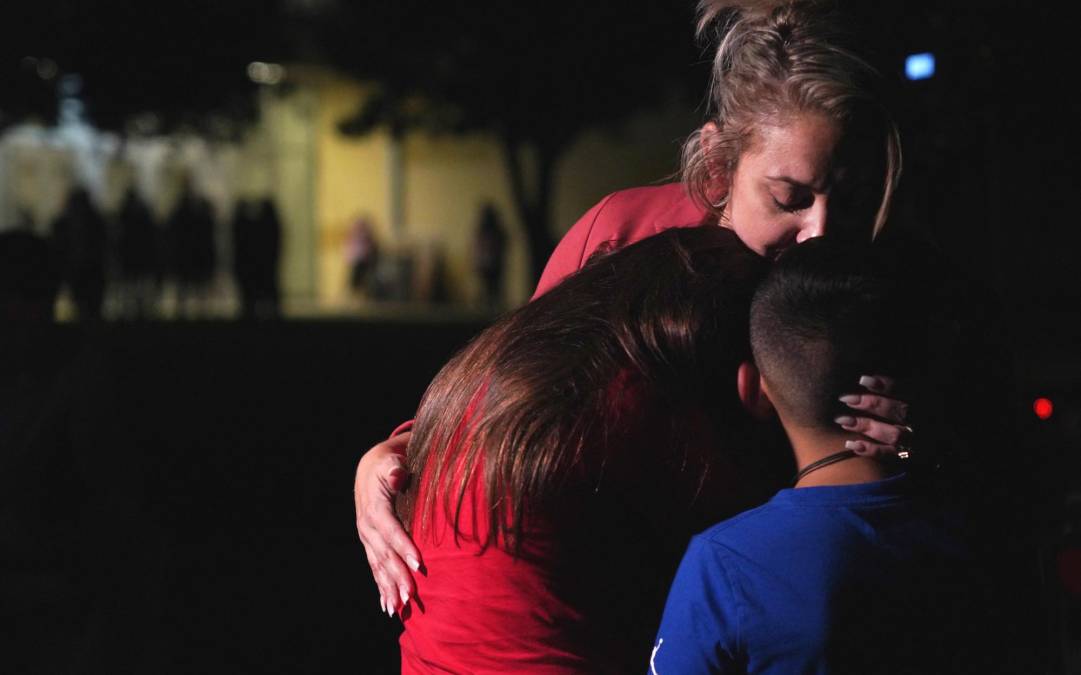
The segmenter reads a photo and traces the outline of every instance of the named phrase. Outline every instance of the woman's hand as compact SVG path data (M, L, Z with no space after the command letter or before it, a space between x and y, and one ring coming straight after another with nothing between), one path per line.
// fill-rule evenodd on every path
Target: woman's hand
M865 391L842 396L840 400L853 410L868 413L874 417L851 415L839 416L835 421L845 430L862 434L866 439L846 441L846 447L861 455L908 457L913 434L913 429L905 424L909 406L904 402L891 397L896 383L888 376L861 376L859 383Z
M404 464L405 452L412 433L404 432L376 445L363 455L356 470L354 492L357 531L364 546L368 561L379 590L382 609L390 616L402 609L415 594L413 577L410 571L419 571L421 567L420 554L396 515L393 505L394 496L406 486L409 476Z

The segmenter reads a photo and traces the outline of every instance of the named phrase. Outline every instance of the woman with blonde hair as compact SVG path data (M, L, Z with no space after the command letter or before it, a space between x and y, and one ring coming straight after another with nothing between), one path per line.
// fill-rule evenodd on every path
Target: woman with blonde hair
M717 46L712 67L709 119L685 142L681 182L612 193L589 211L567 233L549 261L534 296L534 304L597 253L623 247L674 228L718 226L732 231L748 249L769 260L794 242L828 234L872 239L884 227L900 172L900 148L897 129L877 93L877 75L869 65L848 48L839 18L824 4L812 1L739 3L705 0L699 3L698 36ZM419 450L406 433L397 433L365 454L357 468L355 491L358 529L376 580L384 609L392 614L412 604L423 610L411 570L436 574L435 565L409 537L394 513L393 500L413 470L420 468L411 460ZM904 404L889 397L889 379L870 375L853 384L853 395L844 397L854 413L837 419L843 427L866 435L859 451L873 453L893 452L904 440ZM654 271L647 263L636 272L650 279ZM577 342L568 334L565 349L574 351Z

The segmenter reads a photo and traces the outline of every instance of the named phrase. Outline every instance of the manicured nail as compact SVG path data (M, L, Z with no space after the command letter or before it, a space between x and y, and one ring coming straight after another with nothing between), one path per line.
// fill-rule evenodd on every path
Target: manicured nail
M394 613L394 609L393 604L389 603L388 604L388 616L393 619Z
M406 559L407 565L414 571L419 571L420 567L420 564L418 560L412 556L407 556Z
M853 394L847 394L849 395L844 395L838 398L840 401L848 405L854 405L860 403L862 396Z
M859 385L869 389L875 388L878 383L876 378L869 376L861 376L859 380Z
M845 447L846 449L858 452L863 449L863 444L858 441L849 440L845 442Z
M409 594L408 590L404 588L400 588L400 595L403 605L403 606L409 603Z
M386 613L386 602L384 597L381 593L380 598L381 613Z
M835 423L841 426L846 428L855 426L856 422L856 418L849 416L840 416L835 418Z

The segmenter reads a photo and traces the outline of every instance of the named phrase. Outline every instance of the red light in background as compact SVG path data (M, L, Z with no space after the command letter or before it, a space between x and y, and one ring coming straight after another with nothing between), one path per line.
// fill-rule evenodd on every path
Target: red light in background
M1046 398L1037 398L1033 404L1033 409L1037 417L1042 420L1047 420L1052 416L1054 408L1052 401Z
M1059 552L1056 558L1056 565L1060 581L1065 589L1071 594L1077 597L1081 597L1081 548L1071 548Z

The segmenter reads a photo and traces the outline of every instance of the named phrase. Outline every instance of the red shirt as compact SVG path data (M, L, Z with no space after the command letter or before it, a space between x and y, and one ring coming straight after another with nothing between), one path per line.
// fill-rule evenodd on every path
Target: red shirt
M487 532L488 524L482 473L478 468L463 503L457 538L440 504L429 527L420 533L414 526L415 540L425 562L426 574L416 574L417 594L402 614L405 628L400 640L403 673L516 673L561 674L596 672L590 665L590 647L583 636L588 628L572 585L566 583L567 560L562 556L557 539L540 528L532 529L525 537L527 556L517 557L498 546L480 547L475 534ZM418 512L424 495L418 494Z

